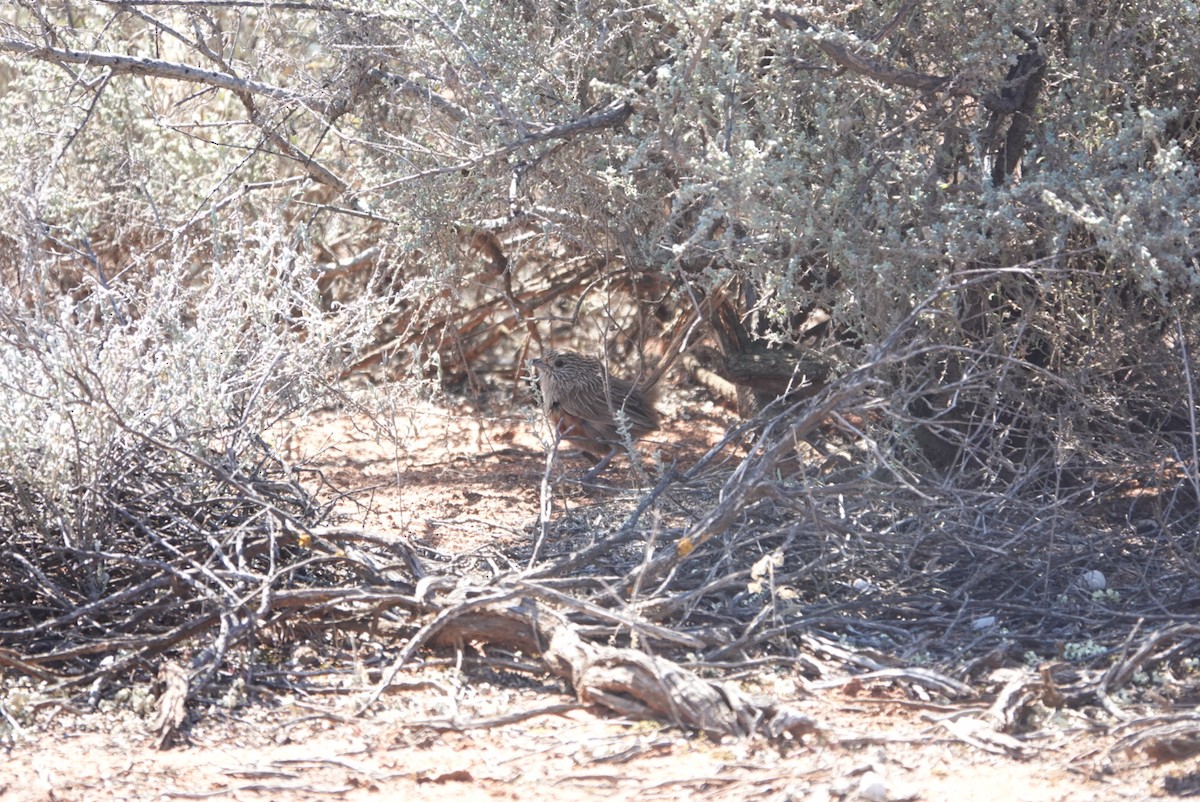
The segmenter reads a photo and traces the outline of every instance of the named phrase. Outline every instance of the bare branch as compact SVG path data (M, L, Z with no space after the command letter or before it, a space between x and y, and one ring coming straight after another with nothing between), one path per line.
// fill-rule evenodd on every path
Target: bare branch
M372 78L388 83L406 94L415 96L444 112L456 121L463 121L467 116L467 111L461 106L449 100L442 95L405 77L379 69L371 69L368 74Z
M164 6L188 8L262 8L274 10L288 10L343 13L370 16L375 16L364 10L336 3L312 3L293 0L136 0L98 0L101 4L125 7L132 6Z
M280 135L253 102L253 96L260 95L287 102L296 103L319 113L323 111L302 95L291 90L257 81L235 77L227 73L201 69L178 63L149 58L35 45L31 43L13 39L0 39L0 50L59 64L67 63L108 68L108 75L125 74L199 83L233 91L247 108L254 123L271 143L283 154L304 166L310 178L318 183L332 187L341 193L347 189L347 184L310 155Z
M929 92L943 89L952 81L949 77L897 69L881 61L852 52L844 46L816 36L813 43L841 67L885 83L902 86ZM791 30L812 30L812 25L800 15L779 10L766 10L766 16Z
M916 7L918 0L907 0L901 8L896 13L890 21L871 38L871 41L877 43L882 41L891 35L900 25L912 10Z
M125 74L164 78L209 85L236 92L263 95L286 101L303 101L302 96L288 89L252 80L239 78L224 73L201 69L158 59L43 46L15 39L0 39L0 50L55 63L67 63L108 68L114 74Z
M374 191L380 191L432 176L467 170L535 143L555 139L567 139L583 133L613 127L622 123L632 115L633 107L625 101L618 101L593 114L531 133L479 156L463 160L450 165L433 168L404 176L374 187Z

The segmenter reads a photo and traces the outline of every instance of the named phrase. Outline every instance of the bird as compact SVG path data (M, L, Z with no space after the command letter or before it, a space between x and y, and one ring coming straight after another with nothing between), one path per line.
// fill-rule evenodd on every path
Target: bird
M557 438L567 440L582 450L596 465L583 477L588 482L605 468L627 440L636 440L659 428L659 414L643 389L609 373L600 360L576 353L551 350L530 362L537 374L543 410Z

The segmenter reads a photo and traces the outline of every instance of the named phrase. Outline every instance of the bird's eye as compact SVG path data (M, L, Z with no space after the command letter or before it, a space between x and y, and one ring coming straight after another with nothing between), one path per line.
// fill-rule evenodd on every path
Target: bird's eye
M554 364L556 368L562 368L565 364L564 360L560 357L555 360Z

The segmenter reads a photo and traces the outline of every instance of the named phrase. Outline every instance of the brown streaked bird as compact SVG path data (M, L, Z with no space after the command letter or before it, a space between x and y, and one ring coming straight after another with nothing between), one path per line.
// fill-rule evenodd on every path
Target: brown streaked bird
M658 412L639 386L611 375L599 360L569 352L549 351L540 358L532 360L531 364L537 371L543 409L557 437L570 441L597 464L584 476L585 481L601 472L621 448L626 432L633 441L659 428Z

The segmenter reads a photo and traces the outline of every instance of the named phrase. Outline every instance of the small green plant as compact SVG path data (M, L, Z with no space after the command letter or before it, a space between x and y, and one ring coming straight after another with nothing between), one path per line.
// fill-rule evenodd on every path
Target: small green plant
M1070 642L1066 644L1063 649L1063 655L1066 660L1073 661L1084 661L1105 654L1109 649L1097 643L1094 640L1090 639L1083 642Z

